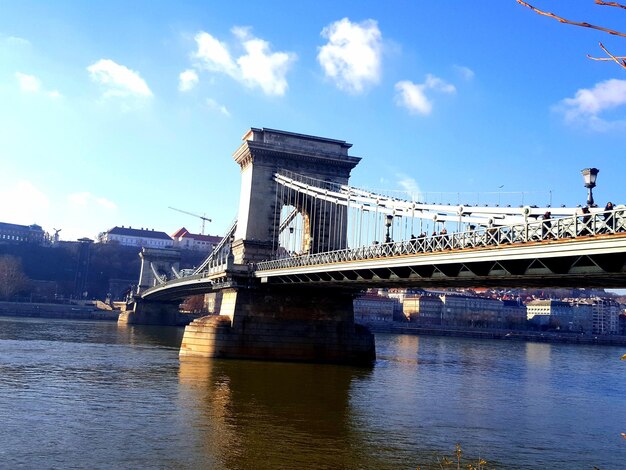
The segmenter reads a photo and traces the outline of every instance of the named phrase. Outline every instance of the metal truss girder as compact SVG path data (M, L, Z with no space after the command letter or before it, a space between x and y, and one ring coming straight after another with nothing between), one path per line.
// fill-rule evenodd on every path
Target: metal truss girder
M608 272L615 273L623 271L624 266L626 259L626 253L622 253L602 254L592 255L591 258L597 266L601 268L603 271Z
M342 272L338 271L331 271L327 273L331 276L331 278L337 281L341 281L345 279L345 277Z
M363 269L354 271L361 278L366 279L364 280L369 280L373 279L374 275L374 272L368 269Z
M412 273L413 271L408 267L392 267L391 270L396 277L400 279L408 279Z
M529 259L515 259L511 260L500 260L499 263L506 271L513 275L522 275L526 273L532 263L533 260Z
M323 281L323 280L319 274L317 273L307 273L307 277L310 281L311 282L318 282Z
M476 277L476 274L471 271L466 265L462 264L458 275L456 276L459 278L472 278Z
M489 274L489 277L505 277L511 275L505 269L500 266L496 264Z
M469 263L463 266L473 274L477 276L487 276L493 267L495 262L489 261Z
M413 265L412 270L422 278L428 278L432 277L435 270L435 267L432 265L423 265L421 266L414 266Z
M354 271L346 271L342 273L346 279L352 281L356 281L359 277L359 275Z
M333 279L328 272L320 272L316 274L321 278L319 279L325 281L329 281L333 280Z
M584 256L579 256L574 262L572 266L572 269L579 268L586 268L598 266L586 255L582 255Z
M450 277L451 276L447 276L444 272L440 270L438 266L436 266L435 265L434 270L430 278L433 279L440 279L438 280L445 279L449 279Z
M294 275L294 279L295 277L298 281L303 282L311 281L311 279L308 275L304 274L297 274L299 275Z
M392 271L388 268L378 268L371 270L375 273L373 274L380 279L387 280L391 277Z
M548 276L554 273L539 259L533 259L528 268L525 275L532 276Z
M445 276L450 277L457 277L459 274L462 266L463 265L458 263L455 263L451 264L442 264L437 266L437 269L442 272Z
M566 256L568 257L550 258L545 258L541 260L544 265L554 273L559 274L567 274L576 260L576 257L572 256Z

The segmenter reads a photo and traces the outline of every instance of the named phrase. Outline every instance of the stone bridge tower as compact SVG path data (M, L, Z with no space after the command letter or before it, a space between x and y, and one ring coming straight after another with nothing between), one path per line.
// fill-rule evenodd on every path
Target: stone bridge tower
M288 172L327 182L328 186L347 185L351 171L361 159L347 154L351 144L341 141L269 129L251 128L243 138L243 143L234 154L234 159L241 166L242 182L237 227L231 247L234 263L222 273L223 277L219 282L206 287L205 292L219 292L221 299L217 315L209 315L196 319L186 327L180 350L182 356L370 364L375 356L374 337L364 326L354 324L353 295L360 287L294 286L265 283L251 275L248 264L271 258L277 246L275 237L281 226L280 216L283 206L302 217L303 244L312 252L311 237L316 236L315 250L324 251L342 248L347 245L347 229L332 223L332 216L345 218L347 208L300 195L299 201L287 195L274 178L275 174ZM140 299L132 315L127 315L126 323L149 323L174 324L178 306L173 295L170 301ZM161 271L169 268L173 261L165 254L158 256L146 251L143 255L142 286L148 286Z
M158 284L155 275L155 271L159 276L164 275L168 278L172 278L173 270L177 272L179 270L180 254L179 250L167 249L159 249L142 247L142 250L139 255L141 259L141 270L136 294L142 293L145 290Z
M240 166L242 178L237 228L233 245L235 263L242 264L269 259L275 248L275 238L280 225L279 215L282 208L287 202L274 180L274 174L278 172L290 172L334 184L347 185L351 170L359 163L361 158L347 155L351 144L342 141L264 128L251 128L243 137L243 143L232 156ZM346 226L340 231L330 229L330 214L323 214L327 206L311 199L296 204L295 208L303 218L305 230L302 241L307 252L328 251L347 247ZM315 244L311 243L313 236L320 238ZM348 211L344 206L334 209Z

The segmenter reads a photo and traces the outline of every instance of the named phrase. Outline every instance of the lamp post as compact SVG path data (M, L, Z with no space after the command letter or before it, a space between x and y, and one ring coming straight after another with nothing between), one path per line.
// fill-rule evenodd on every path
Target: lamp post
M385 227L386 225L386 230L385 243L391 243L390 230L390 228L392 224L393 219L393 215L387 215L386 218Z
M592 190L596 185L596 181L599 170L596 168L586 168L580 171L583 176L584 180L584 185L588 190L587 205L590 207L595 207L593 197Z

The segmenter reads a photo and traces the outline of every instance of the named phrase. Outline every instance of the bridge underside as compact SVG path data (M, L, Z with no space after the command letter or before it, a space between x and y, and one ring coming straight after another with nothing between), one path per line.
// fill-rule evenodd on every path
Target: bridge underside
M536 287L587 287L626 288L626 273L600 270L596 273L576 272L581 263L594 262L588 258L555 264L543 262L539 260L531 262L493 262L475 263L471 265L460 263L441 265L427 265L408 267L373 268L322 272L318 273L286 274L269 278L271 283L282 284L296 284L300 283L315 284L335 284L340 283L362 288L375 287L421 287L446 288L495 287L511 288ZM606 278L608 273L612 274L610 278Z
M332 260L329 253L329 263L286 267L254 273L264 283L285 285L294 284L327 284L357 287L475 287L591 287L626 288L626 237L607 239L556 241L551 244L529 244L505 248L476 250L460 250L431 254L386 256L375 259L343 260Z

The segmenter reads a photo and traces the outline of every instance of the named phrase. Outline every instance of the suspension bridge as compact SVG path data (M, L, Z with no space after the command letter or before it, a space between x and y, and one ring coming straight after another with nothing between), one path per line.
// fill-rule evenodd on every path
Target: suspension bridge
M609 211L595 208L481 205L428 203L416 195L404 199L349 186L349 175L361 159L347 154L351 144L342 141L255 127L246 134L233 159L241 166L242 180L238 216L219 245L196 270L179 271L173 252L144 249L136 310L125 321L140 323L163 314L164 304L172 310L180 298L199 293L215 295L217 315L197 320L187 327L180 355L195 355L340 362L359 362L371 360L374 354L373 336L353 324L352 295L365 287L572 286L622 287L626 285L626 207L620 205Z

